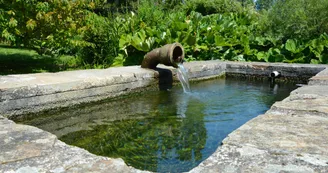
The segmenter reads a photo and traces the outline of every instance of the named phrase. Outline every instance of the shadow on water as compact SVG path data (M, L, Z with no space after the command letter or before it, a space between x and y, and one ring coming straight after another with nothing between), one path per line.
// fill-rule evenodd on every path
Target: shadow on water
M268 82L217 79L191 85L193 92L184 94L182 88L176 87L169 91L156 91L123 97L113 100L59 112L54 112L43 115L38 118L21 121L21 123L33 125L57 135L59 139L69 144L84 148L94 154L111 157L121 157L128 164L138 169L162 172L184 172L191 169L210 156L217 148L228 134L249 120L266 111L277 100L283 100L295 86L281 84L275 92Z

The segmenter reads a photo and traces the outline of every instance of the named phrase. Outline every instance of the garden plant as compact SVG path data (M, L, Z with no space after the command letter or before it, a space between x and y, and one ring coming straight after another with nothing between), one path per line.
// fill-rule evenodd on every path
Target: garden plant
M105 68L117 66L140 65L145 54L152 49L174 42L179 42L184 46L187 61L216 59L234 61L247 61L328 64L328 10L328 0L259 0L255 1L249 0L128 0L112 2L105 0L0 0L0 65L1 69L0 74L19 73L23 71L15 71L15 65L20 64L19 57L26 57L21 63L26 63L32 67L23 72L57 71L64 70L92 68ZM38 66L32 66L37 62ZM40 63L45 63L43 67Z

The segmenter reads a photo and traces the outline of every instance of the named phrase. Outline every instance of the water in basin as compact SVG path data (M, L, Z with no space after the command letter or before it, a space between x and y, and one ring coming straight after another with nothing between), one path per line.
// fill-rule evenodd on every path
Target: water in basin
M119 98L90 105L72 108L58 112L50 112L33 119L26 119L20 123L36 126L57 135L59 139L69 144L83 148L94 154L116 158L123 158L127 164L139 169L160 172L183 172L191 169L210 156L220 146L223 139L231 132L259 114L263 114L275 101L280 100L288 96L291 90L295 89L295 85L287 84L278 84L274 87L270 87L270 83L263 81L254 81L235 79L218 79L191 84L192 92L183 93L183 87L175 86L169 91L153 91Z

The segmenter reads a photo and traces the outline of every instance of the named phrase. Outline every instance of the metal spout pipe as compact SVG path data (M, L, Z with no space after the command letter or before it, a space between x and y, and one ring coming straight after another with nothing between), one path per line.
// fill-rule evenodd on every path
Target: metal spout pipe
M277 71L272 71L269 75L270 83L270 87L273 86L271 87L275 86L275 79L281 77L281 72Z
M168 66L172 66L176 68L178 68L178 64L183 62L184 56L184 50L181 44L179 43L174 43L172 44L168 44L163 46L159 48L157 48L149 52L145 55L141 65L142 68L146 68L155 69L158 64L160 63Z
M277 71L273 71L270 73L270 77L273 78L277 78L281 76L281 72Z

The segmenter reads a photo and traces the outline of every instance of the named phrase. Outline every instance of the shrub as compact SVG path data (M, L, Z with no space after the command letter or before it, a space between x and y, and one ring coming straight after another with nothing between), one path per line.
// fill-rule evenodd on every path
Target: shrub
M206 15L220 13L220 14L227 13L238 13L243 11L243 9L241 3L237 1L233 0L188 0L184 6L184 8L188 15L189 14L193 11L201 13L202 15Z
M1 37L11 42L11 44L19 47L23 47L35 50L40 54L49 54L51 55L67 53L72 53L73 46L84 46L88 44L82 40L79 37L85 29L84 20L88 12L88 8L93 8L94 4L92 1L85 0L65 1L60 0L46 1L32 0L28 1L18 0L2 0L0 3L1 8L0 15Z
M286 1L280 0L273 5L272 10L270 10L268 14L268 18L271 23L269 26L274 34L280 34L284 35L285 39L294 38L300 39L304 40L318 37L325 32L328 32L328 0L290 0Z
M97 14L91 13L90 13L85 22L86 22L88 27L83 35L83 40L84 40L91 44L89 45L81 48L78 52L78 56L80 56L86 65L87 64L110 64L111 60L111 58L114 54L113 49L117 45L112 45L111 34L113 33L110 27L110 23L108 19L104 17L96 15Z

